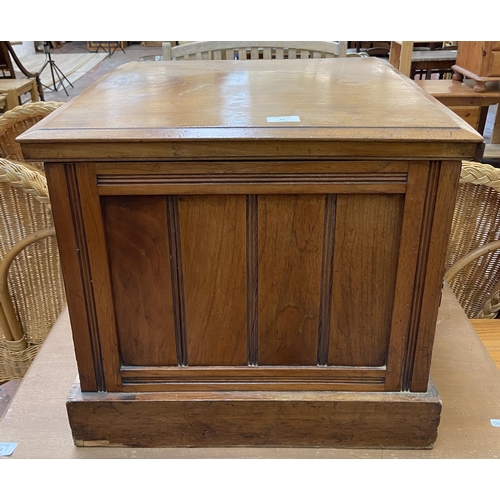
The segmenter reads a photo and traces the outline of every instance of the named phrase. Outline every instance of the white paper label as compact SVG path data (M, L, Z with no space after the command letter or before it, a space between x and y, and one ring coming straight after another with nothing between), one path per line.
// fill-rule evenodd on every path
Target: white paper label
M271 123L294 122L300 122L300 117L298 116L278 116L274 117L267 117L267 122Z
M492 426L496 427L500 427L500 419L490 419L490 421L492 425Z

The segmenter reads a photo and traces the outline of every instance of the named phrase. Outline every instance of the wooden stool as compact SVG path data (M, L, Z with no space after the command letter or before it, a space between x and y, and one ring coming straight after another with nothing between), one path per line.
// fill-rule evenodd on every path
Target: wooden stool
M23 94L29 92L31 93L32 102L36 102L39 100L36 81L33 77L28 79L0 79L0 93L7 93L6 102L6 106L5 110L9 110L19 105L19 97Z
M452 80L416 80L415 83L450 109L481 133L483 133L489 106L500 103L500 82L492 82L488 83L486 92L482 93L475 92L472 88L474 81L468 80L464 83ZM499 142L500 138L500 121L497 114L491 140L492 143Z

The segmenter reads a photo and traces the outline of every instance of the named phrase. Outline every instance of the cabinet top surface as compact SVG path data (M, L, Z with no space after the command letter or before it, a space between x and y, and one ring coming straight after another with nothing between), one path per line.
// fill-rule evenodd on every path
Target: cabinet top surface
M112 71L20 137L23 146L36 143L53 144L59 143L112 142L239 140L258 139L289 140L415 141L479 143L483 138L466 124L386 63L374 58L342 58L283 61L216 61L132 62ZM30 158L37 154L31 151Z

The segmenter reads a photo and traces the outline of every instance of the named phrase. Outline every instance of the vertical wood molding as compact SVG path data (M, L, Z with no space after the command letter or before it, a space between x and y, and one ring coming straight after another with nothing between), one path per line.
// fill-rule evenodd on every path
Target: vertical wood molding
M246 246L247 250L246 255L247 289L247 354L249 366L258 366L258 195L247 195L246 228Z
M401 389L404 391L409 391L411 387L417 342L420 331L420 324L427 269L433 222L435 214L435 209L441 166L441 162L431 162L429 166L429 173L425 197L421 228L413 295L412 308L403 364Z
M174 308L174 323L177 358L179 366L188 366L188 361L186 319L182 262L182 258L180 238L180 227L179 220L178 201L176 196L167 196L167 220L169 239L172 286L172 293Z
M408 331L410 323L411 310L409 306L412 302L418 255L423 213L424 201L427 192L428 170L428 162L422 161L412 161L409 167L407 191L405 198L398 263L395 293L391 324L391 332L389 340L385 391L400 391L402 384L402 374L404 354L408 337Z
M66 169L73 167L68 164L46 164L45 168L50 194L54 222L63 272L64 282L71 322L71 326L81 387L83 391L96 392L98 388L93 342L95 334L91 332L91 322L89 317L88 294L85 290L83 277L80 251L82 235L77 233L74 220L75 204L75 198L70 192L69 180L66 175ZM99 386L102 387L102 376L98 376L100 380ZM73 186L71 193L74 193L75 187Z
M428 252L427 267L421 308L422 312L420 319L418 336L414 351L413 367L410 388L411 392L425 392L428 387L432 350L434 341L437 317L444 276L445 261L456 196L461 169L461 161L445 161L441 163L433 220Z
M319 366L327 366L328 362L328 356L331 314L332 288L333 262L335 230L336 200L336 195L325 195L324 224L322 258L320 299L318 333L318 357L317 362Z
M78 204L81 208L81 215L83 224L88 262L88 278L92 280L90 284L97 325L96 334L102 353L106 353L101 362L104 371L106 391L120 391L122 387L122 381L119 372L121 364L116 324L115 311L109 265L109 258L103 220L101 201L98 193L95 166L91 164L75 166L68 170L68 175L74 176L77 182Z
M69 197L71 201L71 211L79 259L80 271L83 288L85 305L87 314L89 334L90 339L97 391L105 391L107 390L100 338L95 300L93 289L93 282L90 267L90 261L83 214L76 165L72 164L70 165L65 165Z

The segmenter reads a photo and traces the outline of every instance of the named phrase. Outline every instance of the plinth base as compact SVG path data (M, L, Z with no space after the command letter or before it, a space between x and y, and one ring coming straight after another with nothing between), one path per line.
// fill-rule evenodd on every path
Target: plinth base
M409 448L416 449L431 448L436 439L442 404L432 380L427 393L358 393L336 392L259 392L155 393L82 393L79 384L75 383L68 397L67 410L75 444L79 446L173 447L234 447L238 446L279 447L380 448Z

